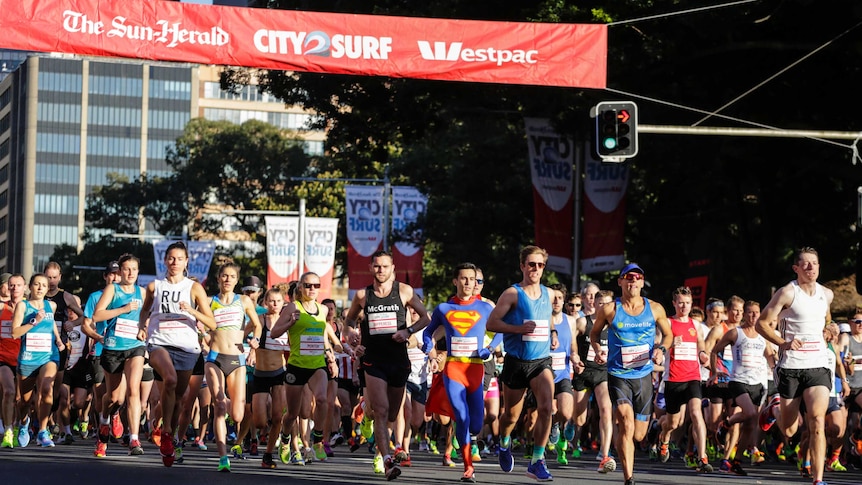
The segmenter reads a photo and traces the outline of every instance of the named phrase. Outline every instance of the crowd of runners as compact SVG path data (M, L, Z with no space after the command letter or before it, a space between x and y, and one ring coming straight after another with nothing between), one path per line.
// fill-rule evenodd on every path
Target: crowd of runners
M815 250L803 247L793 256L794 279L763 304L735 296L709 299L703 309L692 306L692 291L685 286L653 301L642 294L647 272L634 262L621 268L615 287L602 289L592 282L571 293L563 284L542 284L547 252L533 245L521 250L519 265L523 278L493 301L483 297L484 272L467 262L452 268L453 296L429 312L413 287L395 280L391 254L381 251L371 257L372 284L356 293L341 313L332 299L319 300L320 276L306 272L296 282L268 287L253 275L240 281L241 267L229 262L218 269L218 293L208 296L201 284L187 277L188 251L179 241L165 251L166 277L138 287L139 258L125 253L103 270L105 286L83 300L61 289L60 265L51 263L28 279L18 273L0 275L0 434L0 451L92 440L94 457L144 454L141 440L155 443L165 467L184 462L183 448L217 448L220 471L230 472L231 459L257 459L264 469L326 461L338 453L370 452L369 471L396 480L416 452L438 454L444 467L462 466L461 482L476 482L475 462L494 459L507 474L516 468L516 455L524 457L528 478L551 482L551 469L594 457L598 474L621 470L626 485L634 485L634 458L673 463L700 473L748 474L745 469L770 460L795 461L802 477L823 485L825 473L862 469L862 311L847 315L847 323L834 324L830 310L833 292L818 283L820 258Z

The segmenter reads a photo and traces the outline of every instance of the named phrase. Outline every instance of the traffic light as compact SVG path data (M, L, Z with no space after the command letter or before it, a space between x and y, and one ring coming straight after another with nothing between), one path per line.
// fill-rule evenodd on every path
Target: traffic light
M595 145L597 155L604 159L623 159L633 157L638 153L637 132L637 106L634 102L624 101L620 102L601 102L593 109L596 121L596 140Z

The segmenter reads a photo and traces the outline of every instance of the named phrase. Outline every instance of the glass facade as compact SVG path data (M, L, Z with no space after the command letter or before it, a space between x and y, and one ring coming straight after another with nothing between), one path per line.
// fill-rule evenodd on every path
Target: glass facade
M220 99L238 101L248 101L272 103L284 103L281 99L274 96L268 93L261 91L257 85L252 85L239 87L238 91L234 92L222 90L219 82L204 82L204 98L211 99Z

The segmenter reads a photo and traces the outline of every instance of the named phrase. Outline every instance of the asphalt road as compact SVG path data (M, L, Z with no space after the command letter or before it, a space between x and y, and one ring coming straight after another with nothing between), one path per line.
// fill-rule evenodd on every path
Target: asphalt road
M303 467L280 464L276 470L260 469L260 458L252 457L246 461L232 460L232 473L217 473L218 458L213 446L207 451L185 450L183 463L167 468L162 465L157 448L149 443L144 443L145 455L136 457L128 456L125 449L117 444L109 445L107 458L92 457L93 443L79 441L71 445L58 445L54 448L40 449L31 444L29 448L0 449L0 484L34 483L110 485L230 485L251 480L259 484L322 484L333 483L378 484L385 482L384 476L372 474L371 456L365 447L352 454L344 447L335 448L336 456L323 463L316 462ZM728 483L766 485L811 484L811 479L802 479L792 465L783 463L769 463L756 467L745 467L750 476L742 477L717 473L702 475L685 468L681 459L663 464L649 462L646 455L638 454L635 466L635 477L638 484L661 484L700 485ZM461 464L454 468L443 467L440 456L414 451L412 468L404 468L398 483L423 484L460 483ZM623 483L621 471L603 475L596 472L597 463L591 454L577 460L571 459L567 467L559 467L554 458L549 459L549 466L555 482L569 484L588 482L592 485ZM501 471L494 456L476 464L477 483L502 484L534 483L525 474L527 460L517 456L515 470L507 475ZM843 473L827 473L825 479L831 485L857 485L862 483L862 471L854 470Z

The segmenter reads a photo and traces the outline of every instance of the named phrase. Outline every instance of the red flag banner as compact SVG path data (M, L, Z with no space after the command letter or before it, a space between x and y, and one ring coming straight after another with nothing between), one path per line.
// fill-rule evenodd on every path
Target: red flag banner
M319 276L321 287L319 295L320 299L332 298L332 286L334 271L334 263L338 225L338 218L305 218L305 235L304 242L305 246L304 271L314 272Z
M372 254L382 248L384 225L383 202L384 190L383 186L345 186L348 254L349 297L351 298L356 290L364 288L373 283L373 275L370 269L370 258Z
M573 238L573 175L574 147L572 138L556 134L548 119L525 118L525 125L533 192L535 223L535 243L549 252L548 269L566 274L572 274Z
M313 72L477 82L544 85L601 89L606 87L607 57L607 26L599 24L561 24L476 21L342 14L213 6L161 1L79 0L0 0L0 48L211 64Z
M624 164L606 163L586 157L586 174L584 183L583 224L583 242L581 256L582 271L587 274L620 269L624 263L625 196L629 175L628 165Z
M421 297L423 293L423 280L422 276L424 251L422 245L418 244L423 238L421 229L413 226L425 212L427 204L427 198L419 190L414 187L392 186L392 231L394 238L393 250L392 250L396 273L396 279L412 286Z
M265 216L267 253L267 285L271 287L277 284L298 280L300 271L298 253L299 218L292 216Z

